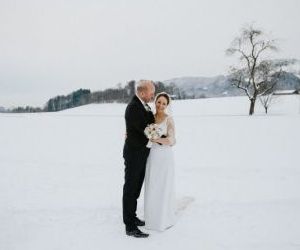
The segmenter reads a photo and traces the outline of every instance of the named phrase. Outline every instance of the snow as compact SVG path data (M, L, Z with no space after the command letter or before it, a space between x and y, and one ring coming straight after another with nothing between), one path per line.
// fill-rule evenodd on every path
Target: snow
M148 239L136 239L125 235L122 221L121 202L124 170L122 156L122 149L125 129L123 116L125 104L92 104L55 113L23 114L0 114L0 250L24 250L83 249L87 250L102 249L213 249L246 250L250 249L273 250L300 250L300 175L299 154L300 100L299 96L280 96L270 108L270 114L266 116L258 101L256 114L252 117L247 116L249 104L246 98L240 97L174 101L173 110L177 131L177 143L174 149L176 157L176 189L178 205L178 221L176 225L163 233L148 231L151 235ZM138 203L138 215L143 218L143 194Z

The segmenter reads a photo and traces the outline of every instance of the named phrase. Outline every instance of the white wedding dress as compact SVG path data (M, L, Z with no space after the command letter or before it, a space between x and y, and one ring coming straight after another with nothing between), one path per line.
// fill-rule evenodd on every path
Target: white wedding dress
M162 129L162 133L167 136L170 145L160 145L156 143L152 145L146 166L145 183L144 208L145 225L146 229L162 231L174 225L176 221L175 210L175 180L174 157L172 147L175 143L175 126L172 117L168 116L165 120L157 125Z

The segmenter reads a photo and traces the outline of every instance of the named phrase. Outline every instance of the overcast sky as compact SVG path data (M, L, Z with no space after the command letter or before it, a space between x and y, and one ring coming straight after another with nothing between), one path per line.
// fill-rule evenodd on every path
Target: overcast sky
M0 106L10 107L16 105L31 105L42 106L50 97L71 92L79 88L88 88L93 91L115 86L119 83L125 84L129 80L147 79L162 80L183 76L212 76L226 73L232 60L226 57L224 52L244 24L253 22L279 40L280 51L277 57L287 57L300 58L300 0L294 0L211 0L207 1L195 0L81 0L0 0Z

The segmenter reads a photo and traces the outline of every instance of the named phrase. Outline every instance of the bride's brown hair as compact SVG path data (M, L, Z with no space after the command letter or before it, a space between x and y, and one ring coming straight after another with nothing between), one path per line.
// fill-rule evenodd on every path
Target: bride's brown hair
M170 96L165 92L161 92L157 94L155 98L155 102L156 102L158 98L162 96L166 98L167 100L167 104L168 106L171 100Z

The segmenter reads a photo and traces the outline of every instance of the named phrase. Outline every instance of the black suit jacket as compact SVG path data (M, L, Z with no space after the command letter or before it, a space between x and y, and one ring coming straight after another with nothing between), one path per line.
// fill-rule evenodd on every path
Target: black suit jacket
M135 150L140 149L146 146L148 142L148 140L144 133L145 128L149 124L154 123L154 116L151 111L147 111L137 96L135 95L132 99L127 106L125 113L126 130L127 136L125 142L124 148L126 148L129 150Z

